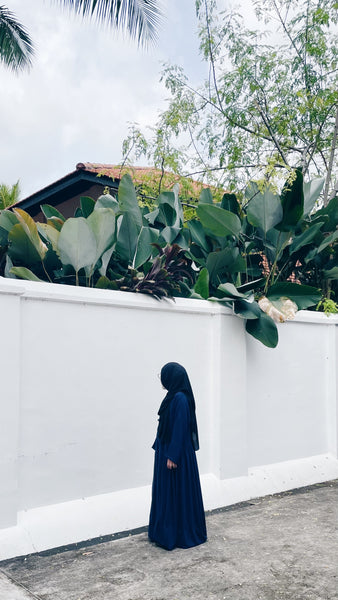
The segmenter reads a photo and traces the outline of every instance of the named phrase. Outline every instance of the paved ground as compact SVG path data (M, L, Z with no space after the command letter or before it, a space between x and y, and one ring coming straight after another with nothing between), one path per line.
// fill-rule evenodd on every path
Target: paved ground
M207 515L208 543L189 550L178 549L168 552L149 543L145 532L98 544L84 546L57 553L32 555L24 559L14 559L0 563L0 600L264 600L338 600L338 557L337 522L338 513L337 496L338 480L290 493L266 497Z

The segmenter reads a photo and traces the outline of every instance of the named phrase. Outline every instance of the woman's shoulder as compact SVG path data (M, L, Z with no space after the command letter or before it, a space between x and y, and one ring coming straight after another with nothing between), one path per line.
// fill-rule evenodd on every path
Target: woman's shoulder
M186 395L184 392L180 391L175 393L173 400L176 405L186 405L188 404L188 400Z

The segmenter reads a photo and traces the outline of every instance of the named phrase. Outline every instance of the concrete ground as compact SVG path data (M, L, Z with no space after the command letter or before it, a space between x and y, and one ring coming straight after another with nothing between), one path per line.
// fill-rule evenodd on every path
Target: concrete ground
M178 549L168 552L148 542L146 532L98 543L81 544L73 548L4 561L0 565L0 600L266 600L338 600L338 556L337 521L338 511L337 496L338 480L290 492L258 499L216 511L207 515L208 540L206 544L187 550Z

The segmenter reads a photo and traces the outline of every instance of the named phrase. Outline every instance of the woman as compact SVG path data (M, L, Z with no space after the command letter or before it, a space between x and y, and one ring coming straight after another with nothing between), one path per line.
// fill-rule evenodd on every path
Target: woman
M187 548L195 546L205 542L207 538L204 511L198 469L195 452L199 447L194 397L187 372L180 364L172 362L165 365L161 371L161 382L167 393L159 409L159 422L156 439L153 447L155 454L154 473L152 491L152 501L148 534L150 541L154 542L168 550L178 547Z

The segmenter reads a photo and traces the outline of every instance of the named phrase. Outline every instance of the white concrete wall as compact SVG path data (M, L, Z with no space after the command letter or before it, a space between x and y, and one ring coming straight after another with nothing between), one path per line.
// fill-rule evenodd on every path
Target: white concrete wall
M158 302L143 295L0 279L1 340L0 349L1 388L0 461L0 559L57 546L147 524L149 513L153 458L151 447L156 432L158 408L164 394L157 376L164 363L173 360L183 363L189 372L196 398L201 448L198 454L206 510L256 496L338 477L337 444L337 365L338 319L308 312L299 313L295 322L280 325L280 344L275 350L267 349L244 332L243 321L215 303L185 299Z

